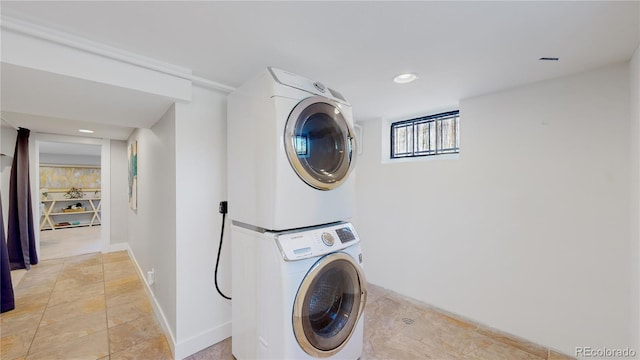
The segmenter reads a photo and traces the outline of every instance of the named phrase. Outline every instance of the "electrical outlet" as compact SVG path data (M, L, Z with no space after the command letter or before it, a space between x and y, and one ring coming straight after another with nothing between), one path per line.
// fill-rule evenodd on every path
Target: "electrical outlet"
M150 285L154 284L155 280L155 270L153 267L151 270L147 272L147 283Z
M222 214L226 214L228 210L228 205L227 201L221 201L219 205L219 212Z

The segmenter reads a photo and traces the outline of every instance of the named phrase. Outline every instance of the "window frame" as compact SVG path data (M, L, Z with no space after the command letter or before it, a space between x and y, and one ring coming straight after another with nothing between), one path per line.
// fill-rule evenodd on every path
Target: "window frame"
M390 137L389 156L390 160L419 158L430 157L438 155L459 154L460 148L459 132L460 132L459 126L460 110L450 111L411 119L392 122L389 126L389 139ZM418 126L426 123L429 128L428 132L429 136L428 141L431 142L431 126L435 126L435 143L434 150L421 151L417 150L418 146L418 138L416 130ZM396 128L402 128L411 129L412 133L410 137L412 143L411 152L395 153L396 141ZM454 119L454 139L455 147L443 149L437 145L442 143L442 121L450 119ZM440 133L438 135L438 129L440 129Z

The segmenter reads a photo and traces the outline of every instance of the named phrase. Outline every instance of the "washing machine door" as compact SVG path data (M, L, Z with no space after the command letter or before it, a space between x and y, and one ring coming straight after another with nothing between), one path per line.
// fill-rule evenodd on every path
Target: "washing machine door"
M308 185L319 190L333 190L346 180L355 165L355 137L352 127L346 120L341 109L342 105L329 99L319 96L313 96L303 100L294 107L287 120L285 128L284 143L287 156L292 167L298 176Z
M303 281L299 289L294 302L293 317L293 325L294 333L298 343L305 352L311 356L320 358L332 356L340 351L348 342L354 332L358 321L365 307L367 291L365 278L358 264L348 255L344 253L333 253L322 258L313 266Z

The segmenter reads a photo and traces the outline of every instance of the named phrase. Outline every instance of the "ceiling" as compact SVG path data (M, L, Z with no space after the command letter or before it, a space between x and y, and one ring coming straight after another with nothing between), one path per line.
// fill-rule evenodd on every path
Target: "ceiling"
M137 91L38 70L2 63L1 73L2 89L2 118L12 124L16 121L20 126L34 130L32 126L42 126L46 132L55 133L60 128L73 127L76 135L79 128L89 128L95 131L100 130L101 137L122 138L126 139L133 130L132 123L142 127L149 127L159 119L173 103L170 99ZM30 114L23 118L22 114ZM110 124L106 128L103 124Z
M74 155L78 155L96 157L101 157L101 146L99 145L88 144L70 143L53 142L45 141L39 141L39 150L40 154Z
M352 103L355 120L375 118L401 119L456 108L461 99L584 71L629 60L640 41L640 2L591 1L547 2L510 1L430 2L366 1L344 2L223 2L219 1L159 2L126 1L122 2L23 2L1 1L0 8L3 14L192 70L194 75L233 87L238 86L268 66L278 67L322 82L342 93ZM114 126L120 135L98 136L120 138L131 131L127 117L133 115L158 119L170 104L162 99L103 88L98 84L83 88L70 79L48 79L46 74L38 74L2 64L2 98L20 104L20 87L23 79L47 85L32 99L10 109L13 114L3 112L2 116L15 126L21 126L21 113L29 113L30 107L40 104L39 110L61 103L69 107L63 118ZM419 80L402 86L391 81L394 76L404 72L418 72ZM60 134L65 128L77 135L77 123L67 124L59 119L53 119ZM48 120L31 118L31 129L46 128ZM539 57L560 57L559 61L539 61ZM114 111L122 116L99 116ZM56 92L58 84L67 90Z

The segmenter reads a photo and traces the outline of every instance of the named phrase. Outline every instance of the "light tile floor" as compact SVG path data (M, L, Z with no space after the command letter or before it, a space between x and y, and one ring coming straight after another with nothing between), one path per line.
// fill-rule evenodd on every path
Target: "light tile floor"
M42 261L27 272L15 288L17 309L0 315L1 359L89 359L110 360L133 359L173 359L168 344L155 319L146 293L135 268L126 252L105 254L92 254ZM571 358L534 344L468 322L374 285L370 285L368 302L365 312L365 336L362 359L393 359L532 360L565 360ZM190 360L219 359L233 359L229 338L186 358Z
M364 342L361 360L377 359L382 360L431 359L446 360L450 359L477 360L568 360L572 358L548 349L494 330L488 329L462 320L426 305L374 285L370 284L368 301L365 309ZM226 360L234 359L231 349L233 340L229 338L187 358L189 360L221 359Z
M40 260L53 259L97 252L101 251L101 226L86 226L82 227L66 228L54 230L45 230L40 232Z
M16 309L2 314L0 318L1 348L0 358L4 360L17 359L99 359L103 360L138 359L173 359L171 352L163 333L155 319L147 296L134 266L126 252L103 254L98 253L42 261L25 274L14 290L16 298Z

